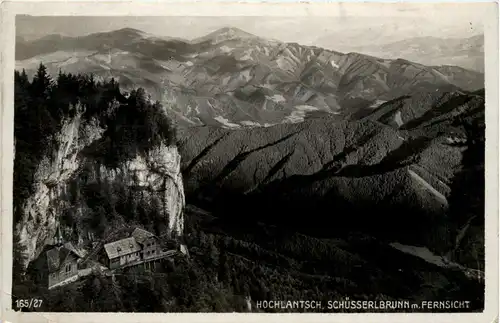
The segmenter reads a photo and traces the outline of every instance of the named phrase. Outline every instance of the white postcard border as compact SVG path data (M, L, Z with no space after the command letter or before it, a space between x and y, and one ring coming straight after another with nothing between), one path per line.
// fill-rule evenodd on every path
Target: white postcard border
M408 2L379 3L343 2L320 3L232 2L201 2L171 1L165 2L113 1L103 2L35 1L27 2L16 1L1 3L0 55L0 98L2 123L1 142L1 162L0 177L2 182L0 199L1 207L1 283L0 287L1 308L0 321L5 322L124 322L235 322L262 322L266 321L321 322L421 322L427 320L442 322L492 322L498 318L498 177L498 127L499 123L498 102L498 4L491 2L466 4L456 2L428 3ZM470 5L472 10L484 10L486 102L486 158L485 162L486 178L486 271L486 286L485 309L483 313L432 314L428 313L394 314L389 313L339 314L256 314L156 313L152 314L132 313L20 313L11 310L12 244L13 126L13 85L15 30L14 22L16 14L56 16L62 15L97 16L122 16L126 15L149 16L326 16L338 17L347 14L375 16L407 15L413 6L425 7L429 10L442 5Z

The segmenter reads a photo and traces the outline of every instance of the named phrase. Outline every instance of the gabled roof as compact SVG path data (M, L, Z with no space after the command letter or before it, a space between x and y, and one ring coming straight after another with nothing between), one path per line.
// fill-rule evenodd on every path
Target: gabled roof
M83 256L80 250L76 249L70 242L64 244L64 247L72 252L77 256L80 258L83 258Z
M51 273L56 271L60 269L61 265L65 263L69 256L73 256L76 259L81 257L74 247L71 243L67 243L62 246L58 246L52 249L48 250L46 254L47 256L48 268Z
M140 251L141 249L140 245L136 241L133 237L129 237L124 239L112 242L104 245L104 248L109 259L113 259L121 256Z
M155 237L155 235L145 230L138 228L136 228L133 232L131 236L140 244L143 245L145 240L152 237Z

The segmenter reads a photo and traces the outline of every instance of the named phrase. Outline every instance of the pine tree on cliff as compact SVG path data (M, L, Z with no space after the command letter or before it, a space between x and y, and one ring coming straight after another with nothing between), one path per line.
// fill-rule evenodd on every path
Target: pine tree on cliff
M31 96L29 91L30 83L24 70L20 73L16 71L14 77L15 84L14 91L14 127L15 149L14 176L13 194L14 206L14 224L22 217L21 203L30 193L31 176L30 175L34 170L34 165L33 160L37 159L31 152L35 150L36 142L32 137L34 133L33 129L38 125L32 123L36 120L33 118Z
M33 95L40 100L47 100L49 97L51 89L53 85L53 81L49 74L48 75L47 68L41 62L31 84L31 90Z
M14 80L15 89L14 94L15 94L14 101L14 111L16 120L15 125L15 133L20 133L21 129L28 125L26 123L27 112L28 114L29 96L28 89L29 85L29 81L27 78L26 74L23 69L23 73L19 73L18 71L15 71Z
M31 83L30 90L31 98L33 106L30 109L30 114L32 121L32 125L34 133L33 138L38 146L39 153L43 153L50 146L48 140L50 136L55 133L58 125L57 119L53 117L57 116L57 107L52 104L50 104L51 94L54 83L47 71L46 67L41 63Z
M164 108L160 102L156 101L152 107L152 112L156 115L161 115L162 123L155 123L160 125L160 131L164 131L167 143L169 146L177 144L177 128L172 119L165 115Z
M25 70L24 68L21 72L15 71L15 73L16 83L17 83L21 86L26 88L28 86L29 82L28 76L27 75Z

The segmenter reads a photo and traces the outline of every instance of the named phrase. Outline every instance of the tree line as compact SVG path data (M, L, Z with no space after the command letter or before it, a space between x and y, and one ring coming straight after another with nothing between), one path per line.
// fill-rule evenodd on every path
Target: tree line
M24 270L26 248L20 244L20 238L14 227L23 219L25 201L35 190L35 172L44 158L51 158L53 152L59 149L57 141L64 123L79 117L81 136L89 135L82 132L82 125L93 124L105 130L98 142L90 147L81 147L103 157L102 162L112 166L141 154L160 144L176 145L176 130L174 125L164 112L161 104L150 99L144 88L133 89L128 93L122 90L119 83L113 78L107 80L99 79L92 74L73 74L60 71L55 78L48 73L46 66L40 64L33 77L29 78L25 70L14 72L15 89L14 112L14 138L15 149L13 195L14 238L13 255L13 286L22 287L28 283ZM123 198L130 204L114 202L123 188L109 189L105 186L95 188L90 185L76 186L74 191L71 190L78 177L66 183L73 196L61 196L74 207L83 198L93 213L83 218L86 224L98 231L110 223L114 214L121 213L125 219L129 220L137 218L137 222L152 223L151 218L162 219L161 208L154 202L149 209L142 208L133 214L133 204L129 196ZM64 213L61 220L69 223L69 227L73 226L75 218Z
M172 122L164 113L160 103L151 101L144 89L134 89L126 96L114 78L107 80L98 79L92 74L76 74L61 72L55 77L50 76L45 65L41 64L32 78L29 79L25 70L15 72L14 132L15 144L14 183L14 197L15 223L20 219L22 204L33 191L34 174L39 162L56 148L56 140L64 120L74 118L77 114L81 114L83 122L95 121L106 130L101 141L108 143L105 150L99 152L108 164L117 163L138 153L143 153L161 142L171 145L176 143L176 130Z

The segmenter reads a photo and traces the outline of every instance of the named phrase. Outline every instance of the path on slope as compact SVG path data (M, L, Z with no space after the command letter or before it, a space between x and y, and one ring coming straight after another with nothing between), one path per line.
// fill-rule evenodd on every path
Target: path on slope
M422 177L412 170L408 168L408 173L419 183L425 188L429 191L439 200L446 206L448 206L448 202L446 197L438 191L429 183L425 180Z
M480 270L465 267L457 263L451 261L447 258L443 256L436 255L426 247L422 247L407 245L402 244L398 242L395 242L388 244L392 247L400 251L420 258L427 262L443 268L456 269L460 270L468 277L472 279L484 280L484 272Z

